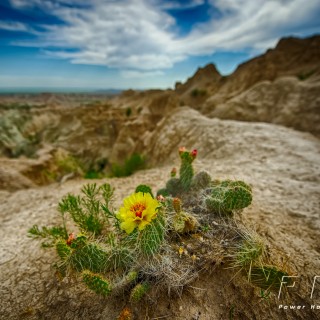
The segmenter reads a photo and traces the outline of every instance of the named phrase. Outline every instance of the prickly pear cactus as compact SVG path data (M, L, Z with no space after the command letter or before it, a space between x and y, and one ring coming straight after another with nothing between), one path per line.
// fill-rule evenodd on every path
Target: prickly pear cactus
M227 180L222 182L213 188L210 196L206 200L206 204L209 210L219 213L226 213L232 214L233 211L242 209L250 205L252 201L252 192L251 187L242 181L235 181Z
M135 193L141 192L144 193L148 193L153 197L154 197L152 191L150 187L146 185L140 185L136 187Z
M68 259L71 255L72 254L72 250L68 244L67 244L65 240L60 239L55 243L57 253L61 260L64 261Z
M150 288L150 285L146 282L142 283L140 283L135 286L132 290L130 296L130 302L135 303L140 301Z
M166 190L168 194L174 197L178 195L182 192L183 188L180 179L176 178L172 178L168 180L166 184Z
M86 270L82 272L82 275L83 281L87 286L90 289L98 294L105 296L108 296L111 292L112 291L110 283L100 275L92 273L92 272Z
M191 187L193 188L191 189L197 190L204 189L209 187L212 181L211 177L208 172L204 171L200 171L200 172L196 174L193 178Z
M138 242L141 252L145 255L153 255L157 252L158 252L164 240L165 235L166 231L166 222L164 217L163 217L160 213L156 219L155 219L141 232L140 237Z

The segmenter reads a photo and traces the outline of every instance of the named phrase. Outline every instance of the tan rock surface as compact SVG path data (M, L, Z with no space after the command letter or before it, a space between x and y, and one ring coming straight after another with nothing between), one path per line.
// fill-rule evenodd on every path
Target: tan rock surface
M273 81L263 81L256 84L249 89L223 103L217 103L215 96L206 101L202 108L209 117L216 117L222 119L230 119L244 121L256 121L279 124L299 130L313 133L313 134L320 137L320 81L301 81L294 77L281 77Z
M230 178L243 179L253 186L254 202L243 214L244 219L255 227L260 234L268 239L268 243L279 251L301 278L300 295L294 295L280 302L305 304L308 308L304 311L290 310L279 310L277 296L273 295L269 303L260 298L258 290L248 285L241 276L233 278L234 272L221 267L207 271L183 291L182 297L164 297L155 301L151 299L133 308L137 319L164 317L171 319L190 319L199 315L201 320L229 319L232 310L235 319L320 319L318 310L310 311L310 283L320 268L320 250L319 245L320 227L319 223L320 141L309 134L303 133L271 124L247 123L209 119L188 108L180 108L158 125L147 150L149 155L160 162L166 162L167 166L139 172L132 177L108 180L116 189L114 206L118 207L122 199L133 191L136 185L142 183L150 184L154 191L161 187L167 179L172 166L171 161L177 166L177 148L181 145L198 148L199 155L195 163L196 169L207 169L214 178ZM114 319L125 305L123 298L115 300L98 298L73 282L57 281L49 264L54 260L53 254L40 248L39 243L26 237L27 229L34 224L53 224L59 220L56 209L59 199L68 192L77 193L86 180L73 180L61 185L54 185L9 193L5 191L1 192L0 225L2 237L1 248L0 281L1 301L0 314L2 319L79 319Z

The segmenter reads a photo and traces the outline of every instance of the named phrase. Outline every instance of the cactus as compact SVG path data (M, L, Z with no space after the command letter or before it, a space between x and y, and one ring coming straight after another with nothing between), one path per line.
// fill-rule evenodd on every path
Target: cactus
M173 228L176 232L181 233L181 234L195 231L195 230L199 224L198 223L197 219L190 214L182 211L182 207L181 200L178 198L174 198L172 201L172 205L174 210L176 213L173 219L173 225L172 223Z
M61 240L61 239L57 241L55 245L56 249L57 252L61 260L65 261L66 260L72 255L72 249L67 244L65 240Z
M88 242L74 249L73 253L70 258L71 265L75 270L80 271L87 269L93 272L102 272L108 269L108 260L109 256L107 251L99 245L95 243Z
M174 197L180 194L183 190L183 188L180 179L176 178L172 178L168 180L166 184L166 189L170 195Z
M192 189L197 190L204 189L210 186L212 180L210 175L205 171L201 171L193 177L192 184Z
M174 216L173 223L173 229L177 232L181 234L195 231L199 224L196 218L190 214L185 212L181 211Z
M135 286L131 291L130 298L130 302L134 303L139 302L150 288L150 285L146 282L142 283L140 283Z
M150 187L146 185L140 185L136 187L135 192L136 193L140 192L145 193L149 193L152 197L153 199L154 197L152 191Z
M166 197L170 195L167 189L166 188L162 188L158 190L157 193L157 197L161 195L161 196Z
M141 231L139 239L139 246L142 253L148 255L154 255L160 248L164 240L166 230L165 225L166 227L166 222L164 217L163 214L159 213L158 212L158 216L154 219L152 221L149 225L145 226L147 227Z
M113 292L116 295L121 294L127 291L129 287L137 281L138 277L138 273L135 271L131 271L122 278L115 284L114 283Z
M119 268L125 269L132 263L133 259L133 257L129 249L124 246L115 246L108 252L108 256L105 265L105 271L116 270Z
M194 173L192 163L193 159L189 153L187 152L185 152L181 154L181 158L180 175L180 180L182 187L184 191L188 191L190 188L192 180Z
M252 194L251 187L242 181L236 181L226 180L215 186L212 190L211 196L206 199L206 204L209 210L220 213L227 214L232 214L232 210L239 210L244 208L250 205L252 201Z
M108 296L111 292L112 291L110 283L100 275L96 274L93 273L87 270L86 270L82 272L82 277L83 281L87 286L90 289L96 293L104 296Z

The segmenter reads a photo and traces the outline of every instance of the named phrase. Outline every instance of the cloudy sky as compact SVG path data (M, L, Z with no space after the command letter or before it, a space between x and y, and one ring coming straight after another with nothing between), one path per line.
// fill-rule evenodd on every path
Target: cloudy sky
M255 56L274 46L281 37L292 35L303 37L320 33L320 0L115 0L0 0L0 87L19 87L130 88L172 87L176 81L183 81L195 72L198 67L213 61L222 74L228 74L234 70L238 64Z

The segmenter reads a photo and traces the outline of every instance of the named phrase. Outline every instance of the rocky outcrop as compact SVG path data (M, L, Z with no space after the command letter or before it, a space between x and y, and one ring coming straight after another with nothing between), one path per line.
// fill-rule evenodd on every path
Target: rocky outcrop
M263 81L256 84L249 89L230 99L223 103L219 103L214 96L208 99L204 104L202 110L210 117L216 117L222 119L230 119L244 121L258 121L278 124L304 131L310 132L317 136L320 136L320 81L301 81L294 77L281 77L273 81Z
M187 105L198 108L208 97L216 92L221 86L223 82L223 78L213 64L208 64L207 66L198 69L194 75L187 80L184 84L180 83L176 83L175 88L175 92L179 95L180 99L180 105Z
M294 38L287 38L281 39L275 48L269 50L264 54L240 65L232 74L226 77L217 76L213 79L207 78L205 94L199 95L198 99L191 98L191 90L197 87L198 72L184 84L177 86L176 91L184 105L188 105L200 111L207 116L246 121L255 121L276 123L304 131L309 131L316 135L320 133L318 128L320 109L319 101L320 97L320 35L304 39ZM203 69L213 70L212 64Z
M266 53L240 65L229 77L221 89L222 92L229 96L234 96L240 93L261 81L267 80L272 81L281 76L294 76L301 79L316 77L320 74L320 36L313 36L313 37L302 39L290 37L281 39L274 49L269 49Z

